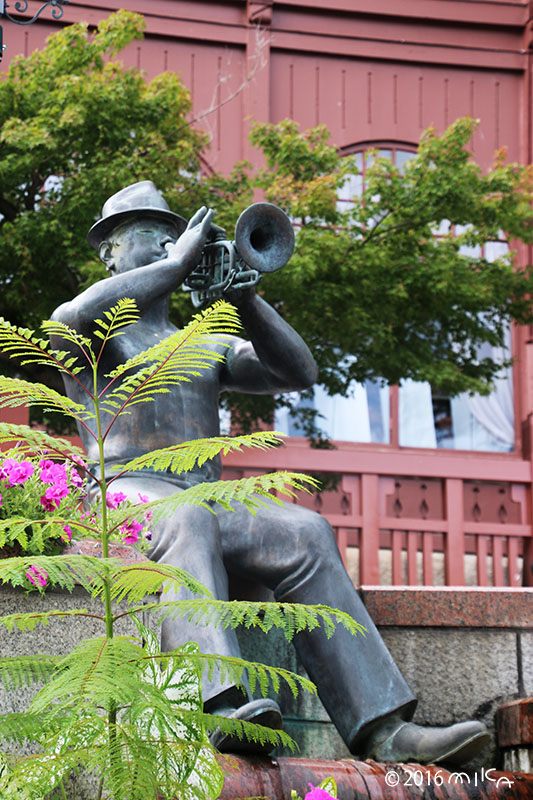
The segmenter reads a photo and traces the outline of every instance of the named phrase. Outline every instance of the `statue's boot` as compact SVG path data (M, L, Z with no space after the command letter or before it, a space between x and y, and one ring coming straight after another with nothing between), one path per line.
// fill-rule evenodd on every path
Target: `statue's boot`
M454 724L447 727L426 727L407 722L395 715L390 719L386 720L375 728L364 746L365 756L380 762L444 763L452 765L464 764L469 761L489 743L490 736L482 722L476 721L468 721Z
M264 726L279 731L282 727L282 715L278 704L270 698L262 698L245 703L237 708L233 707L211 708L211 713ZM265 755L272 751L276 745L270 742L261 743L245 737L239 738L237 734L225 733L218 728L211 733L209 737L212 745L221 752L253 754L261 754Z

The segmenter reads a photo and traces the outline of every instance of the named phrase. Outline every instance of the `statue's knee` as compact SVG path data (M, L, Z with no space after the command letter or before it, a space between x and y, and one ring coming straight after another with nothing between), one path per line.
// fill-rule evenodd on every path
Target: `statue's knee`
M184 515L176 514L160 522L153 534L153 547L149 557L160 561L164 552L169 553L188 554L192 552L207 555L214 553L219 554L221 549L219 530L215 518L206 520L203 514L188 513Z
M328 563L338 556L338 550L335 535L331 526L326 519L315 513L312 513L301 527L301 551L304 553L307 560L312 560L314 564L320 563Z

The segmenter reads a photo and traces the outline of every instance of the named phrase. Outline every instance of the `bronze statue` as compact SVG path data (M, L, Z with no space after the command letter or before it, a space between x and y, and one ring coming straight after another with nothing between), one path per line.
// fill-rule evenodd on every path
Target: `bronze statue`
M368 630L366 637L354 637L340 627L329 641L321 630L300 633L295 639L296 650L335 726L352 753L381 761L466 762L489 741L481 722L463 722L444 728L423 728L410 722L417 702L390 655L343 566L332 529L323 516L289 503L258 511L255 517L243 508L230 512L218 509L216 516L201 508L186 505L156 527L150 559L177 565L194 575L220 599L228 598L228 572L271 588L277 601L326 604L345 611ZM206 240L213 235L212 211L202 207L188 222L171 211L152 181L143 181L124 188L105 202L101 219L90 230L88 238L111 274L54 311L54 317L90 337L94 320L124 296L135 299L142 317L126 334L111 341L100 367L103 376L119 363L176 331L168 316L168 299L198 264ZM226 360L190 382L173 386L168 394L160 394L154 403L137 405L114 426L106 444L108 467L172 443L219 434L218 400L220 392L276 393L310 388L318 377L314 360L302 338L251 288L229 289L226 296L238 309L249 342L233 336ZM203 686L205 709L280 728L281 712L273 699L248 700L216 675ZM222 468L218 457L187 476L187 482L170 474L144 470L117 479L113 488L136 500L139 492L153 499L169 496L193 483L219 479ZM162 623L162 649L171 649L188 640L197 641L203 651L239 656L239 648L234 631L194 626L181 619ZM211 740L221 751L256 748L214 733ZM80 387L67 377L65 390L72 399L83 402ZM97 457L92 439L79 430L89 457Z

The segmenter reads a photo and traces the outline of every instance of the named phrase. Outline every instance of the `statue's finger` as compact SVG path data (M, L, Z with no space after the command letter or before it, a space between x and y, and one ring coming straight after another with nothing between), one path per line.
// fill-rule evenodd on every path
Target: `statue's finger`
M201 208L197 210L193 216L190 219L186 228L190 229L202 222L206 215L207 214L207 210L206 206L202 206Z

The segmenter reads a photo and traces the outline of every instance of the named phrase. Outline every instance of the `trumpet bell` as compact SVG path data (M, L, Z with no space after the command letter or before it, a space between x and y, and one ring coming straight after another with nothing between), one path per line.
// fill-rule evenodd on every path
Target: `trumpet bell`
M289 218L281 208L269 203L254 203L241 213L236 224L235 233L235 245L240 257L246 264L261 273L270 273L282 268L290 258L294 249L294 232Z

